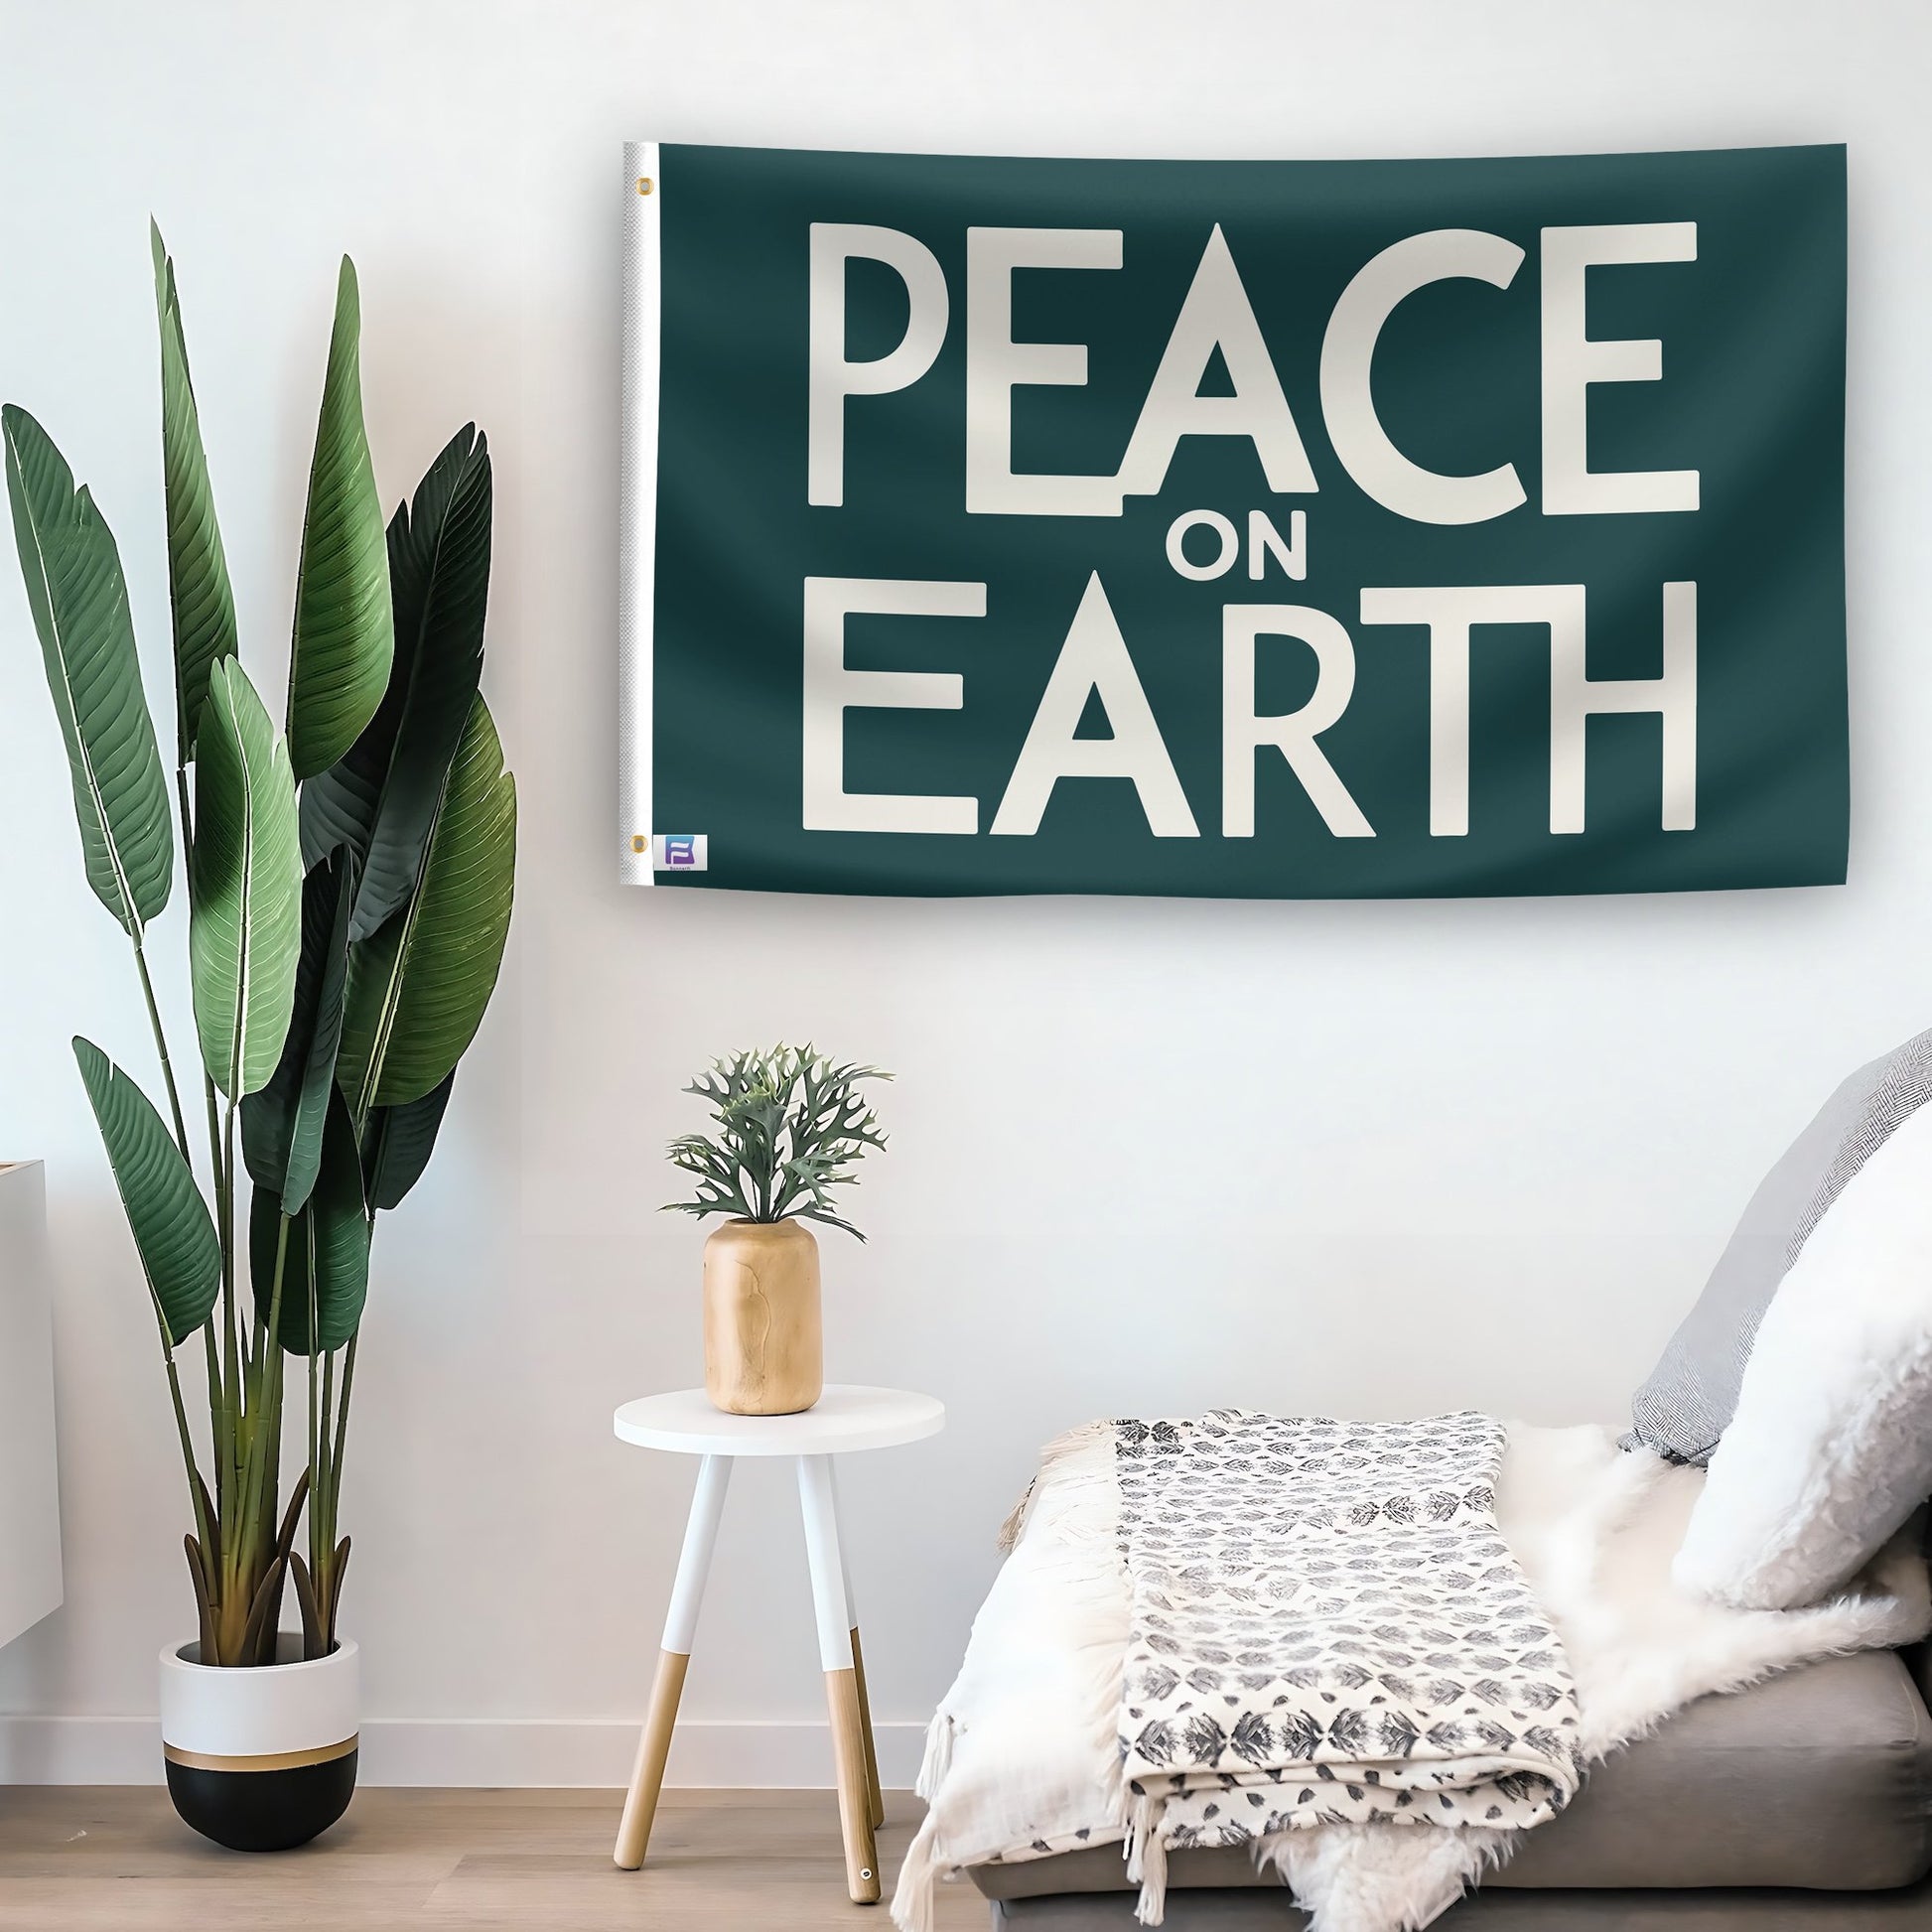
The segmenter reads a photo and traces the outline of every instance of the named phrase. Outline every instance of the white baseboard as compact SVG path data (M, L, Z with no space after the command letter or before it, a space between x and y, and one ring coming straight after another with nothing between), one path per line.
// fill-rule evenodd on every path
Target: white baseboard
M637 1720L376 1720L361 1725L358 1781L370 1786L530 1787L621 1787L628 1780L639 1727ZM0 1715L0 1784L147 1784L163 1780L157 1719ZM825 1723L689 1722L677 1726L666 1786L692 1788L818 1788L833 1784L829 1726ZM924 1727L913 1722L876 1725L882 1783L889 1788L909 1789L918 1770Z

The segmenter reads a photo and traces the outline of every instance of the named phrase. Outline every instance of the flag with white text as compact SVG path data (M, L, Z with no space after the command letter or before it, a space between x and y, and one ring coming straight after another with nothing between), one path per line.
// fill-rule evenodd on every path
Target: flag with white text
M637 143L627 150L619 832L624 877L641 883L882 895L1064 893L1308 897L1623 893L1842 883L1849 835L1843 506L1847 175L1841 146L1439 162L1100 161L851 154Z

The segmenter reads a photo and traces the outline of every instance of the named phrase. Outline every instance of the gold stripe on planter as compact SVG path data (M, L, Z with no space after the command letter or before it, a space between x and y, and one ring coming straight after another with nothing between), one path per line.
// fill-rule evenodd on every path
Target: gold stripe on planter
M164 1754L167 1761L189 1768L213 1771L244 1772L264 1772L298 1768L334 1761L357 1749L358 1737L353 1734L340 1742L302 1750L250 1755L213 1754L183 1749L164 1743Z

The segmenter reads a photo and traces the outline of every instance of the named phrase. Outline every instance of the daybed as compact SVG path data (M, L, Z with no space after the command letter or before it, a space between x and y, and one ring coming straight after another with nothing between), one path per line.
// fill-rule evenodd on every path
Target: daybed
M1516 1858L1435 1922L1447 1932L1926 1932L1932 1922L1932 1662L1920 1652L1874 1652L1817 1663L1736 1694L1702 1699L1648 1738L1597 1768L1567 1815L1527 1836ZM1017 1932L1131 1932L1136 1902L1116 1845L1023 1863L975 1867L967 1874L992 1903L994 1925ZM1308 1921L1240 1850L1177 1852L1170 1861L1166 1926L1172 1932L1298 1932Z

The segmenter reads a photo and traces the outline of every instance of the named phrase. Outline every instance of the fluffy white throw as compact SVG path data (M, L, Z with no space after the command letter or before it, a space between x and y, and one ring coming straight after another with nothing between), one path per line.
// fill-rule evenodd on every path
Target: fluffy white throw
M893 1913L902 1932L930 1932L932 1883L969 1865L1043 1856L1071 1845L1125 1843L1132 1817L1117 1738L1131 1606L1118 1549L1118 1496L1108 1436L1076 1431L1041 1467L1017 1544L976 1619L961 1672L933 1720L920 1789L930 1808L902 1868ZM1780 1670L1833 1655L1915 1642L1932 1624L1925 1564L1903 1534L1845 1594L1805 1610L1752 1612L1704 1601L1675 1587L1669 1572L1704 1472L1617 1449L1614 1431L1593 1427L1559 1430L1513 1425L1496 1502L1502 1531L1562 1641L1576 1686L1584 1756L1596 1762L1702 1695L1740 1689ZM1319 1932L1418 1932L1513 1849L1520 1833L1474 1824L1433 1831L1373 1824L1321 1823L1257 1840L1257 1861L1279 1872Z

